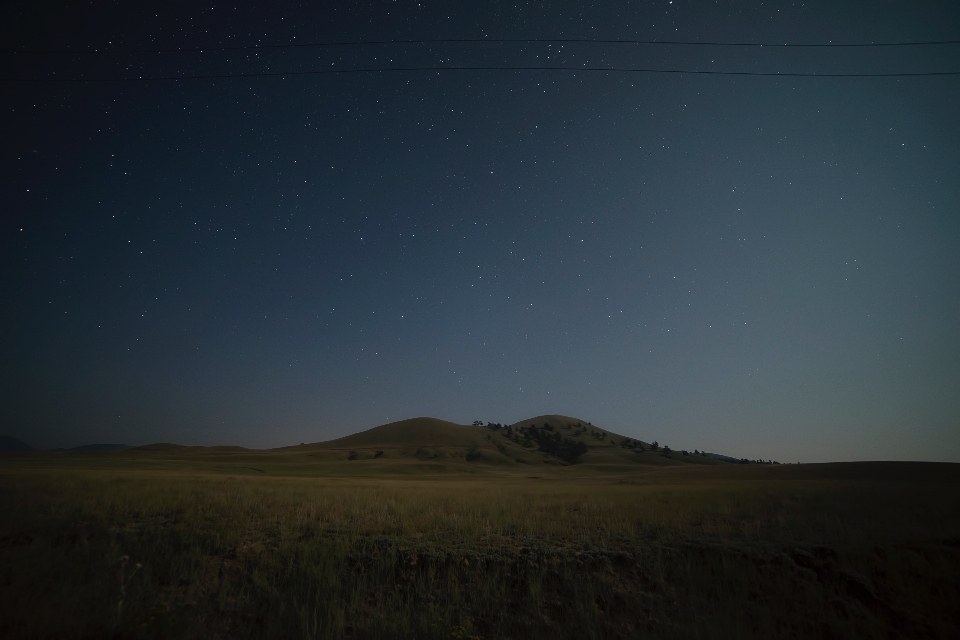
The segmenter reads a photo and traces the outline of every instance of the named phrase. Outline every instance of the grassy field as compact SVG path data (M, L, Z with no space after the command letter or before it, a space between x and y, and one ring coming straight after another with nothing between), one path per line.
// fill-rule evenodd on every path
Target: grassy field
M172 448L87 454L19 454L0 457L0 636L12 638L194 637L215 638L738 638L747 637L960 638L960 465L913 463L858 463L823 465L487 465L439 460L335 457L317 462L308 448L267 452Z

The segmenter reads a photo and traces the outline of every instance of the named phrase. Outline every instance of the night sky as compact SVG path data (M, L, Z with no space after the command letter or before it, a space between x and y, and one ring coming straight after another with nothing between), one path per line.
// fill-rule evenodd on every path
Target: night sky
M450 42L248 48L254 45L453 39L669 40L740 43L871 43L960 40L960 9L955 2L850 4L662 1L644 3L393 3L298 6L179 3L4 4L0 16L0 356L0 431L46 449L95 442L213 444L271 447L325 440L387 422L426 414L457 422L511 422L547 413L569 414L626 435L671 446L782 461L913 459L960 461L960 76L786 77L568 70L573 67L854 74L959 71L960 45L796 48L548 42ZM130 81L120 79L237 75L247 77ZM95 50L100 53L40 54L23 51ZM502 69L562 65L566 70Z

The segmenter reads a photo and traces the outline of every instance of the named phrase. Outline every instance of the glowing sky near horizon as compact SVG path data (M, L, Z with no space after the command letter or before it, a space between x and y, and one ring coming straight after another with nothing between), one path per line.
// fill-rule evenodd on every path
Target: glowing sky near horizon
M512 422L548 412L572 415L616 432L670 446L781 461L876 459L960 460L960 78L786 78L549 71L417 71L142 83L2 83L3 142L0 146L0 431L42 448L102 442L277 446L330 438L419 414L460 422ZM70 8L22 2L0 9L4 48L179 48L349 40L500 37L799 42L880 42L958 39L960 24L955 3L878 7L865 16L853 3L671 3L664 1L631 6L560 3L453 5L406 3L251 9L233 4ZM676 68L842 72L957 70L960 46L878 49L740 49L532 43L521 45L408 45L78 58L0 55L2 77L36 74L154 75L444 64L480 65L553 63Z

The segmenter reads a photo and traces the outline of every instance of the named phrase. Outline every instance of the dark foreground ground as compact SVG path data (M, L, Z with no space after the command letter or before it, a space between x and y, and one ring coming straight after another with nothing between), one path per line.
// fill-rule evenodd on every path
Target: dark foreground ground
M536 477L513 471L417 465L408 468L340 463L289 467L250 455L120 454L25 454L0 457L0 636L7 638L343 638L960 638L960 465L900 463L616 469L538 469Z

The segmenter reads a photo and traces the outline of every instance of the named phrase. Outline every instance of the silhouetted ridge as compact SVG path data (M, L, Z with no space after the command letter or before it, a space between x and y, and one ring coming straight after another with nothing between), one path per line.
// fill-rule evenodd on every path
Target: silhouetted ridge
M18 439L10 436L0 435L0 452L23 452L34 451L35 449Z
M358 433L321 444L334 447L385 445L407 446L411 445L424 446L466 446L473 443L478 429L430 417L419 417L386 424Z
M128 445L122 444L88 444L70 448L69 451L74 452L102 452L123 450L129 448Z

